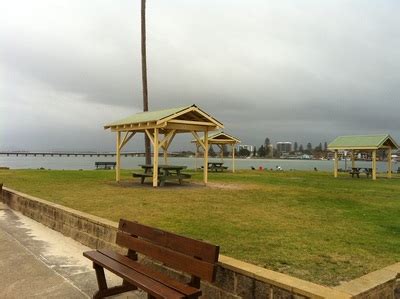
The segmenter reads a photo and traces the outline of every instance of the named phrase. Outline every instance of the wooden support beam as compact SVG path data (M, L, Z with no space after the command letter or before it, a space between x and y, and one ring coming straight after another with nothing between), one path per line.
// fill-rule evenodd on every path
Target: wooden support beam
M192 131L191 132L192 134L195 138L199 145L200 144L202 146L203 150L206 150L206 148L205 144L201 139L197 133L198 132ZM208 139L207 142L208 144Z
M168 126L167 124L166 129L174 129L186 132L191 131L199 131L197 132L204 131L206 126L210 130L215 130L219 127L213 126L215 127L207 126L196 125L186 124L168 123Z
M120 156L120 152L121 136L121 132L117 132L116 147L116 181L119 182L120 180L120 165L121 161Z
M355 168L355 160L356 152L353 150L351 153L352 164L352 168Z
M159 142L159 146L164 148L165 146L166 148L170 137L176 132L176 130L172 130L168 132L165 136L163 140Z
M153 146L154 147L155 147L155 143L154 138L150 131L151 130L146 129L145 132L146 134L149 138ZM154 133L155 131L157 129L154 129ZM157 131L158 133L158 128Z
M204 184L206 185L208 182L208 128L206 128L206 130L204 132L204 169L203 176Z
M388 173L387 176L388 178L392 178L392 150L390 147L388 150L387 158L388 166L387 165L388 171L387 169Z
M372 153L372 180L376 180L376 176L377 168L376 170L377 165L376 160L376 150L373 150Z
M122 149L136 133L137 132L126 132L126 133L120 145L120 150L122 150Z
M334 153L334 177L337 178L338 176L338 150L335 150Z
M153 166L153 187L157 187L158 185L158 165L159 141L158 142L159 136L158 137L159 133L157 127L156 129L154 129L153 148L154 155Z
M195 173L197 170L198 157L199 153L199 146L196 142L196 146L195 159Z
M174 119L169 121L168 122L168 123L183 124L197 125L206 126L216 126L216 124L212 122L197 121L183 120Z

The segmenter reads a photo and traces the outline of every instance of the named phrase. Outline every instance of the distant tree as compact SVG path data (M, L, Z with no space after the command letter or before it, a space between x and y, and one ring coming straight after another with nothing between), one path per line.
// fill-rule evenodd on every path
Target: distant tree
M299 149L300 152L304 152L304 149L302 144L300 144Z
M270 146L270 139L268 137L265 139L264 146L264 147L268 147L269 144Z
M307 143L307 151L311 152L312 150L312 145L309 141L309 143Z
M324 151L327 151L328 147L327 142L324 142Z
M250 151L244 148L240 148L239 153L238 151L238 155L242 157L246 157L250 156L251 152L250 154Z
M212 144L209 149L209 153L208 151L209 156L214 157L216 156L216 154L214 150Z
M322 143L320 143L317 147L316 145L315 151L320 152L322 151Z
M294 144L294 151L296 152L298 149L298 144L296 141Z
M258 150L258 156L261 157L265 157L266 155L266 150L264 146L265 145L261 145Z
M254 146L252 155L254 158L257 154L257 150L256 146Z

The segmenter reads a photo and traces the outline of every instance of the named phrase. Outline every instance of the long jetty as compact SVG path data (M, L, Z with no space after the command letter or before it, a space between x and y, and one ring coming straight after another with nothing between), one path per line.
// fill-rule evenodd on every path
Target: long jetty
M0 151L0 156L28 156L35 156L33 157L39 156L46 157L44 156L59 157L76 157L80 156L85 157L85 156L94 157L112 157L116 156L116 152L81 152L59 151L53 151L49 152L41 151ZM121 156L128 157L141 157L145 156L145 152L121 152ZM168 153L169 156L178 156L178 154L174 153Z

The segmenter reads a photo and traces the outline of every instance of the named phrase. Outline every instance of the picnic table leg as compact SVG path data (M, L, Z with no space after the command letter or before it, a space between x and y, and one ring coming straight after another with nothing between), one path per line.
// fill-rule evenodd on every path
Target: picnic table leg
M178 175L180 185L182 185L183 180L182 179L180 176L180 170L177 170L177 177Z

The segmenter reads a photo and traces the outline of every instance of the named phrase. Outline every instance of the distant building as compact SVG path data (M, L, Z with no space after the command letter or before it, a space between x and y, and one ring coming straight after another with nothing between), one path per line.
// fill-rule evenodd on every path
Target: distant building
M277 141L276 146L278 153L290 153L292 150L292 142L278 142Z

